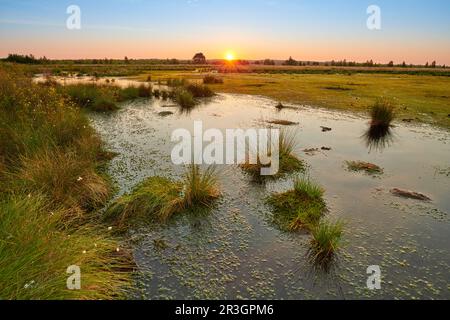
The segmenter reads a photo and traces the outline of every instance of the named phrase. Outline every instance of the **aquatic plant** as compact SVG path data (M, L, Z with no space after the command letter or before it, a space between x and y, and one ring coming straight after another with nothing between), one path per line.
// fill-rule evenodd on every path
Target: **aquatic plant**
M327 268L330 264L335 258L337 253L340 249L342 243L343 229L344 224L340 221L334 223L329 221L323 220L312 229L312 234L311 247L308 254L314 264L322 267Z

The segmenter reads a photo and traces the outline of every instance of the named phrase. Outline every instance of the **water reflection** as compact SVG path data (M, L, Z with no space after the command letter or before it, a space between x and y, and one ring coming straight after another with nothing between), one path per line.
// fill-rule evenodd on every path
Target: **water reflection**
M391 126L377 125L371 124L367 130L362 137L366 145L370 152L374 150L377 151L382 151L386 148L392 145L394 140L394 136L393 131Z

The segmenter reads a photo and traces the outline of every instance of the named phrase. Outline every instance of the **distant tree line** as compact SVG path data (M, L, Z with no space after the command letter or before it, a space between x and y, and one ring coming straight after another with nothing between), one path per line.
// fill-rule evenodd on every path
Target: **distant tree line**
M156 65L207 64L220 65L226 63L224 60L216 60L208 62L202 53L197 53L192 60L164 59L131 59L126 56L122 59L110 59L106 58L100 59L82 59L50 60L45 57L37 58L32 54L25 55L15 54L9 54L3 61L25 64L82 64L105 65L130 64L151 64ZM391 59L387 64L379 63L375 63L372 59L365 62L360 62L343 60L323 62L311 61L298 61L290 57L286 60L278 63L284 66L318 66L357 67L388 67L411 68L425 67L426 68L446 68L446 65L437 65L436 61L427 62L423 65L408 64L404 61L396 65ZM236 65L247 65L254 64L259 65L274 66L278 64L274 59L265 59L263 60L250 61L246 60L236 60L232 63Z

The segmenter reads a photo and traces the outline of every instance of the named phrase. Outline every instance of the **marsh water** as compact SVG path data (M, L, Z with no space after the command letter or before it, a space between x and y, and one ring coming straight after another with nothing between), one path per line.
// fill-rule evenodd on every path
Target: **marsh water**
M175 216L168 225L141 224L129 231L138 272L135 278L135 289L129 294L136 299L247 299L324 299L407 298L425 299L450 298L450 196L450 132L428 126L396 122L389 140L375 148L368 145L365 137L370 119L365 116L325 110L304 106L294 106L279 111L275 108L276 102L267 98L243 95L221 94L204 101L187 114L168 101L157 99L140 99L124 103L116 113L90 114L92 122L111 151L119 153L109 166L109 172L119 188L118 196L128 192L146 177L157 175L180 179L185 168L173 164L170 155L175 142L170 142L173 129L184 128L193 131L193 121L202 120L204 129L259 128L267 125L266 120L284 119L295 122L297 145L294 153L308 164L308 174L326 190L325 197L329 210L328 219L345 221L344 245L333 268L328 272L315 269L306 257L312 235L305 233L287 233L279 230L272 220L272 210L264 201L270 194L291 189L294 175L257 184L237 166L219 166L222 197L209 212ZM345 160L359 160L378 164L385 172L379 176L347 171ZM366 269L373 265L381 266L382 286L380 290L368 290ZM393 187L424 193L431 198L431 202L400 198L389 193ZM321 126L330 127L332 131L322 132Z

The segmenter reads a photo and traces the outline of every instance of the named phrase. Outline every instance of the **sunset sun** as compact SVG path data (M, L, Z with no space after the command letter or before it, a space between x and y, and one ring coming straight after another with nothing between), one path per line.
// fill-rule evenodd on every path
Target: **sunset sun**
M227 52L225 56L225 58L226 60L231 62L231 61L235 60L235 56L233 52Z

